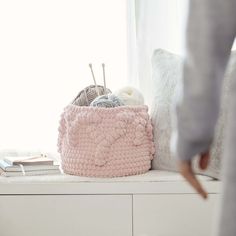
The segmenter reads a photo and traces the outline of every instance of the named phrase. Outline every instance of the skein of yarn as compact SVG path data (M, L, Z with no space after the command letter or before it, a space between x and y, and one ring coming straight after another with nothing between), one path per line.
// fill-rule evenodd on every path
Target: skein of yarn
M115 95L122 101L124 105L144 105L144 98L140 91L133 87L128 86L123 88L122 88L118 90L113 93Z
M89 66L92 76L94 84L95 85L91 85L85 88L81 91L79 93L76 97L72 102L72 104L80 106L89 106L93 100L99 96L104 95L105 95L112 92L107 88L106 87L105 68L105 63L102 63L103 74L103 78L104 86L98 85L97 84L93 69L92 63L90 63Z
M89 106L92 101L97 97L98 97L98 92L101 95L107 94L112 92L108 89L105 90L104 86L98 85L91 85L85 88L81 91L79 93L76 97L72 102L72 104L80 106Z
M90 105L90 106L99 107L104 107L108 108L120 106L124 105L120 99L116 96L114 94L108 93L110 94L105 94L107 95L100 96L96 98L95 99Z

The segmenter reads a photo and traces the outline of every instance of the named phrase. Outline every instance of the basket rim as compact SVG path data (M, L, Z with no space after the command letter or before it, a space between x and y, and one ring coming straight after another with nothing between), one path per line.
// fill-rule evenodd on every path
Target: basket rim
M135 111L136 110L138 111L143 110L148 111L148 106L146 105L129 105L113 107L105 108L107 107L102 107L84 106L80 106L72 104L68 104L65 108L65 109L69 109L77 111L97 111L102 112L107 111L105 112L118 111L124 111L131 110Z

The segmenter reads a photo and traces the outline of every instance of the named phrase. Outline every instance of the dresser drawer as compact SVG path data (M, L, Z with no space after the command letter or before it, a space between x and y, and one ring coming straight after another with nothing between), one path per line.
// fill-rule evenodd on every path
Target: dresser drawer
M0 235L5 236L66 236L64 235L73 236L132 236L132 195L40 195L0 195Z
M207 236L211 235L212 227L214 220L218 198L219 194L210 194L209 199L206 201L202 200L197 194L168 194L170 195L161 194L159 195L134 195L133 200L133 214L134 232L134 236L203 236Z

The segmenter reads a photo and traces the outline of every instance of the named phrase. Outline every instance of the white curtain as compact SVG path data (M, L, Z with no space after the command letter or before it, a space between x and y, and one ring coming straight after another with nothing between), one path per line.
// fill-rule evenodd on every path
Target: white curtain
M84 87L93 83L89 69L88 64L93 63L98 84L102 84L102 72L101 63L106 62L107 86L113 90L125 85L127 73L127 40L126 18L127 4L126 0L42 0L38 1L26 0L0 1L0 128L0 148L37 149L51 151L56 151L58 120L63 109L77 94Z
M147 104L151 104L152 95L151 70L151 59L153 51L158 48L162 48L175 53L180 54L184 54L184 34L187 11L187 0L128 0L128 5L127 10L128 14L128 78L131 84L139 88L145 96L146 102Z

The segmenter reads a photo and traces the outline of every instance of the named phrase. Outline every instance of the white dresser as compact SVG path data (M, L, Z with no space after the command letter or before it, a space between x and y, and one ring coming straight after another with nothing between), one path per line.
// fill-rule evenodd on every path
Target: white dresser
M199 177L210 194L210 198L206 201L202 200L182 178L179 174L175 173L152 170L145 174L141 175L109 179L103 179L69 176L65 175L57 176L53 176L6 178L0 177L0 236L106 236L209 236L214 222L214 217L217 206L217 202L219 194L220 182L214 181L210 178L201 176Z

